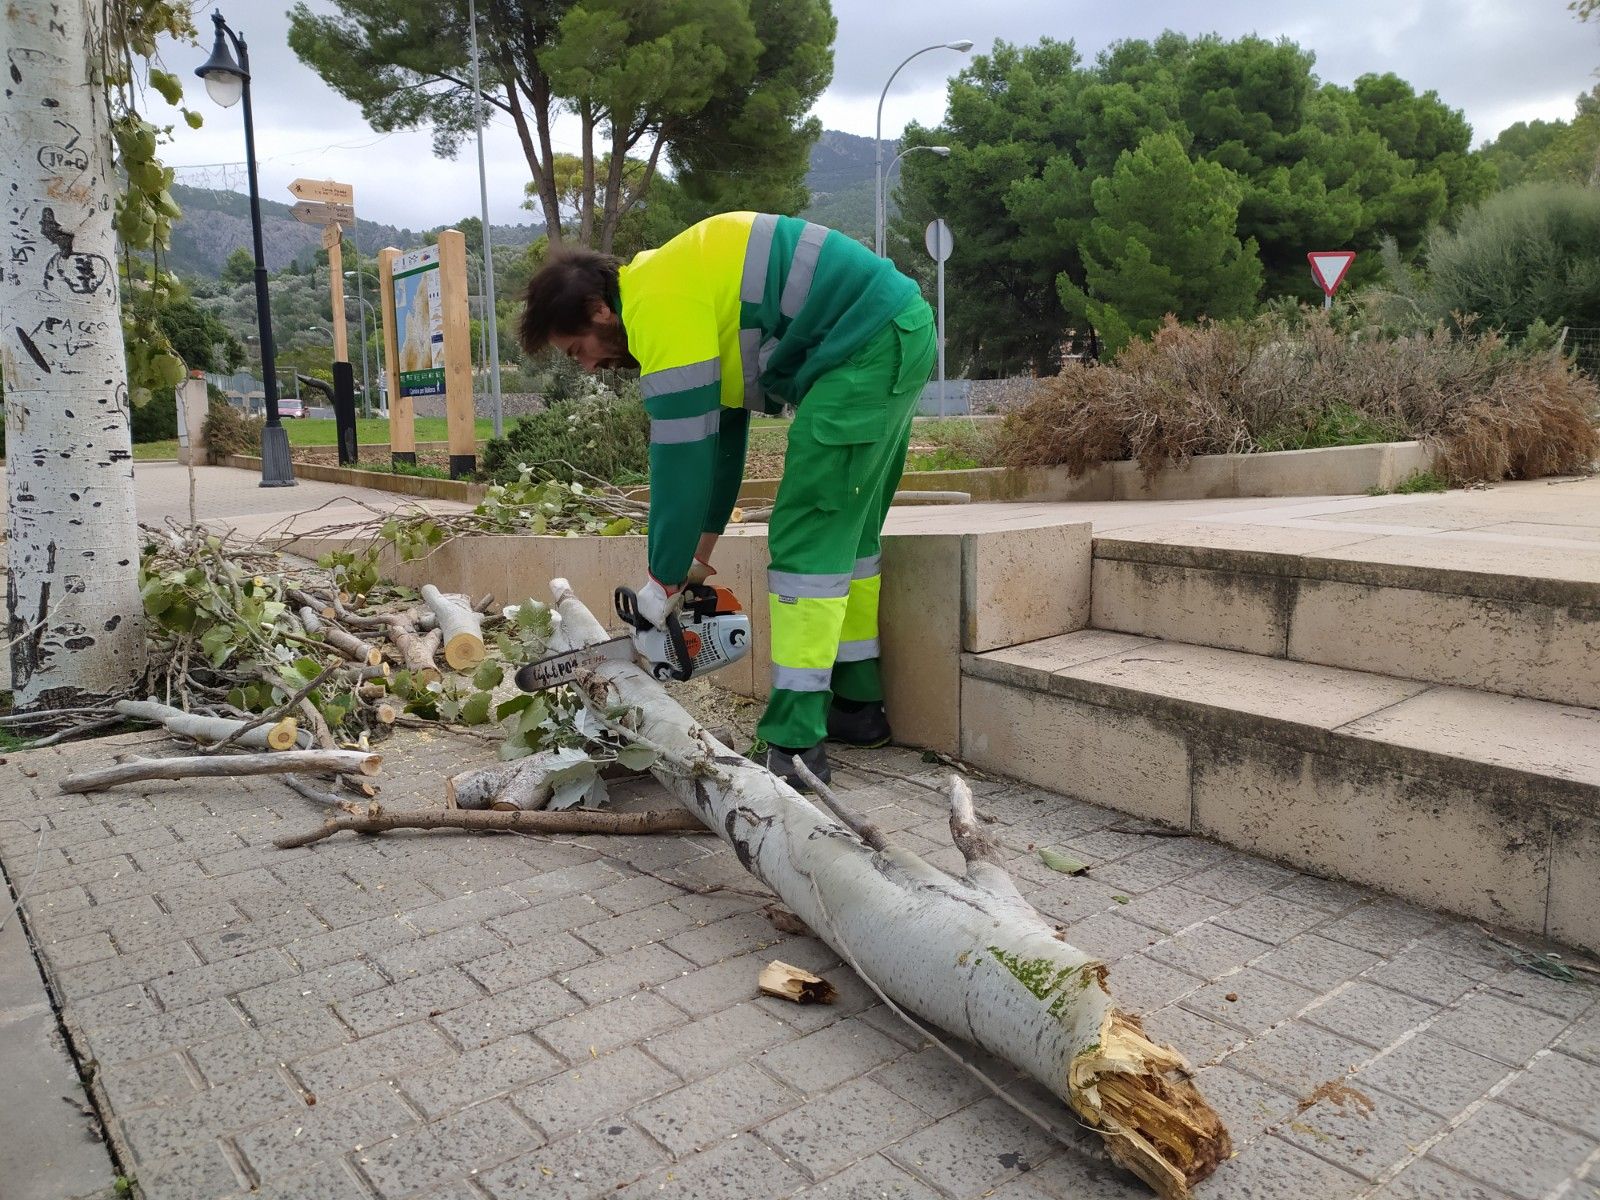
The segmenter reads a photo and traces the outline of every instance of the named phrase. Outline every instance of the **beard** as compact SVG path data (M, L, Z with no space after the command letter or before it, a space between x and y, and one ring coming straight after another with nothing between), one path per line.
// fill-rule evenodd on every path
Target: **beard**
M601 333L601 342L607 354L596 365L603 369L638 369L639 363L629 352L625 333L620 324Z

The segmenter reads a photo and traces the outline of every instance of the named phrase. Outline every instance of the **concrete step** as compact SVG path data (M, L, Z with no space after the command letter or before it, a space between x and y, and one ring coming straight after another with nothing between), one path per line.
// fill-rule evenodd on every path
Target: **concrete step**
M1600 546L1535 538L1520 544L1463 533L1373 536L1372 527L1303 523L1296 527L1190 523L1139 527L1094 539L1091 626L1098 628L1600 709Z
M1213 648L1092 629L962 658L962 757L974 764L1324 874L1366 884L1436 907L1600 951L1600 711Z

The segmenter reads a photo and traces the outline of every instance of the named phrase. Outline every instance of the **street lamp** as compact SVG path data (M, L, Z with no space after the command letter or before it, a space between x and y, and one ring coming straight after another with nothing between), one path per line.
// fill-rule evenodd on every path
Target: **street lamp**
M888 169L884 172L885 186L886 187L896 165L904 158L910 154L920 151L926 151L937 155L943 158L948 158L951 153L950 146L931 146L919 145L911 147L897 155L892 161Z
M882 163L881 119L883 103L889 88L900 71L917 56L937 49L949 49L964 53L971 50L973 43L970 39L960 39L926 47L910 55L897 66L885 84L878 103L875 136L875 251L881 257L885 252L884 174Z
M255 267L254 279L262 355L263 386L267 418L262 434L262 487L295 486L287 433L281 423L277 402L277 387L267 273L265 265L253 128L248 50L245 40L229 28L219 10L213 14L215 37L212 55L195 73L204 80L208 95L222 107L230 107L242 98Z
M368 376L365 319L361 324L361 338L363 365L363 417L370 417L370 388ZM365 306L363 282L369 273L359 269L343 272L346 279L354 277L357 285L357 300ZM375 328L381 324L375 316L374 321ZM358 262L360 256L359 245L356 249ZM378 281L377 276L372 276L376 285Z
M360 340L363 371L362 382L363 417L371 417L366 326L366 317L364 313L360 320ZM379 321L370 302L365 301L361 295L353 296L346 293L344 299L358 304L365 313L373 314L373 320L375 324ZM345 272L347 277L354 272Z

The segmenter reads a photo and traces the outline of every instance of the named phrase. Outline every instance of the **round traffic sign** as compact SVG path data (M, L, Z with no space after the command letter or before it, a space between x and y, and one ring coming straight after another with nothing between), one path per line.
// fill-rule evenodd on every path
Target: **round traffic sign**
M925 246L931 258L936 262L944 262L949 258L953 250L953 236L947 224L941 217L929 223L925 232Z

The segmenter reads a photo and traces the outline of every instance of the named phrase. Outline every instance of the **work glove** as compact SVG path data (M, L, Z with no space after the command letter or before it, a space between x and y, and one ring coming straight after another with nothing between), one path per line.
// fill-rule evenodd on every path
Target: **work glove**
M708 578L717 573L710 563L696 556L690 568L685 585L696 586L704 584Z
M665 629L668 616L680 609L683 599L681 589L677 587L668 589L651 575L647 584L637 590L637 610L640 615L658 629Z

